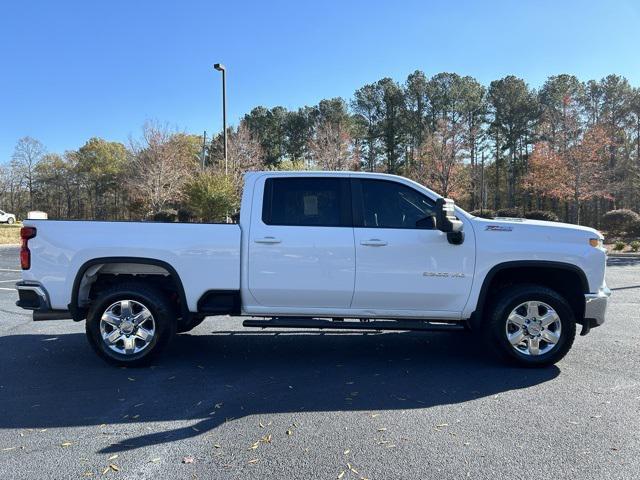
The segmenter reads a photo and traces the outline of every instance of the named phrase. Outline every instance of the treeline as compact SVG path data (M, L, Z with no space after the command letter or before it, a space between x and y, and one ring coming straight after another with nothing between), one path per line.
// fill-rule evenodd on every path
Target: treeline
M387 77L357 90L351 99L333 98L293 111L280 107L256 107L244 116L237 127L229 128L228 175L224 175L221 134L205 145L201 136L171 131L157 123L145 125L140 139L127 145L93 138L78 150L57 154L46 153L41 143L28 137L19 141L11 161L2 172L0 192L1 207L22 215L29 209L46 210L52 218L87 218L110 219L149 218L169 209L187 218L218 221L237 205L242 171L257 169L350 169L393 173L408 176L455 200L468 210L502 210L521 215L536 209L554 212L561 220L598 226L603 213L613 209L640 210L640 89L632 87L625 78L615 75L584 82L571 75L550 76L538 91L529 87L524 80L510 75L484 86L471 77L442 72L430 78L416 70L401 84Z

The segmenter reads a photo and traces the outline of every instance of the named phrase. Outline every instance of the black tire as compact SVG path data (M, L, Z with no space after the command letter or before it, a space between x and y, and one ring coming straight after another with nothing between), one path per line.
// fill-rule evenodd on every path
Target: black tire
M16 221L11 217L7 220L7 223L11 225L12 224Z
M518 285L499 291L491 307L483 329L485 333L489 348L508 360L521 366L530 367L545 367L556 363L564 357L572 346L575 338L576 330L575 316L572 309L564 297L555 291L546 287L534 285ZM560 337L555 345L547 352L536 355L522 353L511 344L507 336L507 320L512 311L520 305L529 301L543 302L554 309L559 318L561 328ZM546 346L551 344L542 343Z
M177 333L185 333L191 331L199 325L204 321L206 317L198 315L192 315L190 319L186 321L179 321L177 325Z
M141 366L146 365L157 357L167 346L175 335L176 329L176 317L167 296L157 289L139 282L129 281L104 290L92 304L87 314L86 327L87 338L91 346L100 357L111 364L121 366ZM110 305L123 300L132 300L141 304L149 310L155 323L155 334L146 347L140 352L128 354L122 354L112 350L104 341L100 329L100 323L102 315Z

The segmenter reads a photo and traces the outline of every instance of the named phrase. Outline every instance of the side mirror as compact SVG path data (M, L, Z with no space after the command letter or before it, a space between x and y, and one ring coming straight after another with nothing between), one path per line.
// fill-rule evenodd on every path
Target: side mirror
M421 229L436 229L437 222L435 216L428 216L423 218L416 221L416 228Z
M437 228L441 231L447 233L447 238L449 243L457 245L464 242L463 223L455 215L455 204L453 200L444 198L440 198L436 200L436 220Z

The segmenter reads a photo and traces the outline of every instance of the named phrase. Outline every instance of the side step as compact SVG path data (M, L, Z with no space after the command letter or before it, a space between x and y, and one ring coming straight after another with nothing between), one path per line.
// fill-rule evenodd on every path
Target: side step
M276 317L269 320L264 320L248 319L243 321L243 327L272 328L309 328L330 329L353 330L389 330L412 331L440 331L463 330L464 326L462 322L450 323L436 323L423 320L382 320L360 321L361 320L335 321L326 319L286 317Z
M68 310L44 310L46 311L35 310L33 313L33 320L37 321L56 320L71 319L73 318L71 314Z

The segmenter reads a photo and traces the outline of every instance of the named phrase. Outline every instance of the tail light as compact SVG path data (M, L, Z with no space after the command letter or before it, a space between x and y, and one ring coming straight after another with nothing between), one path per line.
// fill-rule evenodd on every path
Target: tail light
M20 231L21 243L20 257L21 267L24 271L30 269L31 263L31 255L30 251L28 247L28 240L35 237L37 232L36 227L22 227Z

